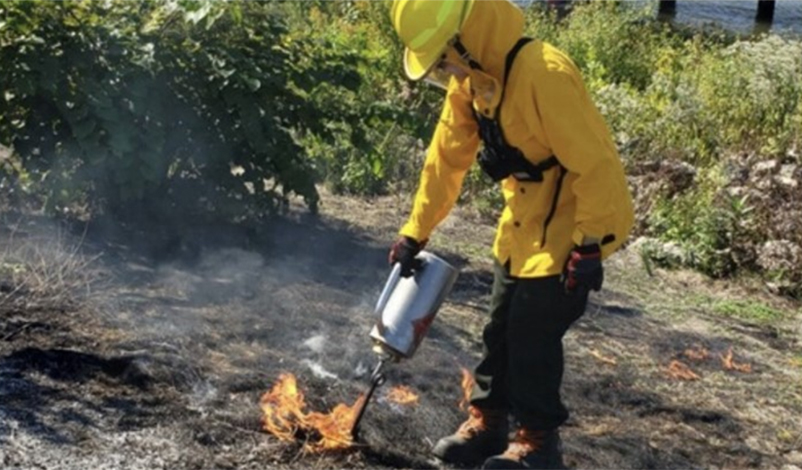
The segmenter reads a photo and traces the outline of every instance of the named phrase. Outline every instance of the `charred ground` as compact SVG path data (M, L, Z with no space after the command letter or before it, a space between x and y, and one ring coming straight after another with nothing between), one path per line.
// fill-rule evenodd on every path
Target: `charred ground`
M339 402L352 403L363 389L373 359L370 349L371 308L386 277L386 246L403 219L406 200L390 198L363 200L324 195L319 218L298 212L260 227L193 228L165 258L164 242L147 230L115 229L92 223L86 234L60 232L39 219L6 217L0 250L8 261L24 247L47 246L83 260L93 274L77 284L84 288L58 291L45 302L33 302L38 290L6 281L0 287L0 463L3 468L363 468L433 468L427 452L432 443L460 423L460 366L472 367L480 351L479 339L491 277L488 253L494 227L461 210L446 221L431 243L431 249L463 268L459 281L416 357L389 369L389 384L407 384L421 396L417 407L390 406L379 391L363 422L363 443L350 451L324 455L304 453L301 443L283 443L261 431L259 399L284 371L295 373L312 409L326 412ZM565 340L567 359L565 399L573 413L564 431L567 463L577 468L802 468L802 390L802 364L798 307L739 284L713 282L692 273L646 269L635 246L609 260L605 288ZM766 305L773 317L723 317L721 305ZM688 366L698 380L678 380L668 370L674 359ZM750 365L749 373L725 369L723 360L731 350L736 363Z

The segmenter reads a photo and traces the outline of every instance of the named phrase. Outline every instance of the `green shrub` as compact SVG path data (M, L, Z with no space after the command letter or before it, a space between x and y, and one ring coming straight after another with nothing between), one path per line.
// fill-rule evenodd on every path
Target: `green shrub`
M531 9L528 15L528 34L554 44L566 52L584 73L589 89L595 90L608 84L626 83L638 89L643 89L650 81L656 58L655 50L670 40L666 30L661 25L650 20L651 12L645 8L634 8L621 2L585 2L575 6L560 26L556 24L556 16L550 11L537 8Z
M381 2L300 2L289 5L294 19L288 39L307 38L311 46L305 51L309 65L319 61L321 54L334 48L342 53L361 58L358 69L361 82L354 89L342 90L325 83L312 84L308 91L310 98L327 114L317 117L331 133L323 138L318 134L302 134L301 141L318 166L321 177L337 192L360 194L377 194L386 192L395 183L409 176L416 160L417 139L428 138L434 125L431 114L443 99L437 92L406 83L401 73L402 48L389 21L388 4ZM407 183L406 188L411 189L413 185Z
M720 131L719 151L754 151L767 156L783 155L795 143L799 143L801 136L799 107L802 97L802 41L785 40L777 36L770 35L756 41L741 41L706 55L698 68L698 89L705 109L709 114L710 127Z
M217 214L228 217L257 216L281 208L290 194L300 194L314 211L317 201L314 166L296 139L297 134L331 135L329 129L316 117L336 114L337 109L321 108L309 91L317 83L326 83L332 93L345 93L360 86L359 55L327 43L317 47L321 52L311 61L307 53L313 41L290 37L281 4L269 2L237 2L183 1L175 3L145 2L54 2L26 1L0 5L0 67L4 71L0 83L5 99L0 101L0 143L10 145L21 158L25 174L46 197L47 208L55 211L85 199L97 209L123 217L140 216L170 221L174 215Z
M657 200L649 219L650 224L649 233L664 241L677 242L686 254L687 262L702 271L715 276L731 274L734 267L731 254L729 250L734 231L737 214L732 210L732 203L717 192L721 184L718 172L708 171L700 175L698 184L688 191L670 198L664 196Z

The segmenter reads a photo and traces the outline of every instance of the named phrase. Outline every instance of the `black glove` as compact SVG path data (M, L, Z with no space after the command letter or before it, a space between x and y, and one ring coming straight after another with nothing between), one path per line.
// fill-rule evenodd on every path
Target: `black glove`
M426 240L419 242L409 237L404 236L400 236L391 247L388 258L389 265L392 265L397 262L401 264L401 277L408 277L413 275L414 271L420 267L421 261L415 258L420 251L426 246Z
M601 258L601 250L598 244L577 246L570 252L563 271L562 277L562 281L567 292L594 290L599 291L602 286L604 276Z

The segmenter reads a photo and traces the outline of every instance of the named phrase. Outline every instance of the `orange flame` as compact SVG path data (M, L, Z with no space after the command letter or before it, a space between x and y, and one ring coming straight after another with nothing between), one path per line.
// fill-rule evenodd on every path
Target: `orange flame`
M698 361L703 361L707 359L709 355L709 351L701 345L696 345L692 348L689 348L684 351L684 356L691 360Z
M359 407L365 395L360 396L352 406L338 404L329 414L305 411L306 405L303 393L297 388L296 376L286 373L280 375L278 381L271 390L263 395L259 403L264 415L263 421L264 429L283 441L294 441L300 433L313 438L304 444L306 450L313 452L344 449L353 445L351 430Z
M391 402L402 405L417 405L420 397L408 387L403 385L398 386L393 388L388 391L386 397Z
M740 364L735 362L733 355L732 347L730 347L726 355L721 355L722 362L722 366L727 370L733 370L745 373L751 373L751 364Z
M676 360L672 360L669 365L667 371L668 376L676 379L683 380L691 381L700 379L701 377L690 369L687 365L680 361Z
M469 403L472 390L475 384L475 381L472 375L466 368L462 368L462 379L461 384L463 391L463 396L459 404L460 409L466 410Z

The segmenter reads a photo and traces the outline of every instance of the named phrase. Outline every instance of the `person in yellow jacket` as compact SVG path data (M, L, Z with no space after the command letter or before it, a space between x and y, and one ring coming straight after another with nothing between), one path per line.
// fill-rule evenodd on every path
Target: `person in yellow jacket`
M563 466L558 428L569 418L560 396L564 359L561 339L571 324L583 314L590 290L600 290L603 280L602 260L623 244L633 224L633 207L620 158L605 122L587 92L579 70L566 54L542 40L523 38L524 16L512 1L437 0L393 0L390 19L405 48L403 60L405 74L411 81L425 80L438 83L446 89L445 103L428 150L411 214L390 251L390 263L401 263L404 276L414 274L416 257L438 224L445 218L457 200L465 174L475 161L499 185L505 200L493 246L495 268L490 307L490 319L483 332L484 354L474 371L475 380L468 420L452 435L439 440L432 452L443 461L465 465L484 463L484 468L558 468ZM508 417L511 413L518 430L508 442Z

